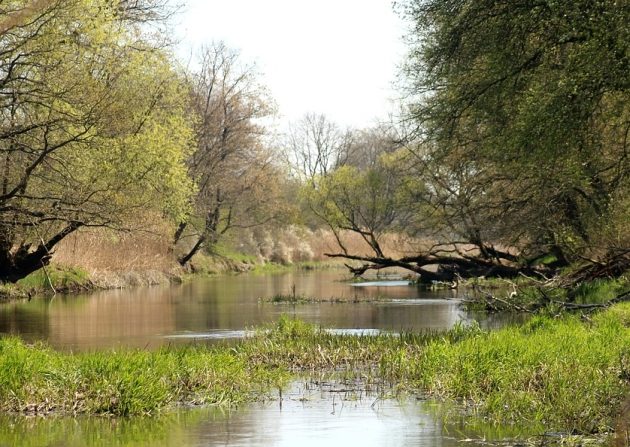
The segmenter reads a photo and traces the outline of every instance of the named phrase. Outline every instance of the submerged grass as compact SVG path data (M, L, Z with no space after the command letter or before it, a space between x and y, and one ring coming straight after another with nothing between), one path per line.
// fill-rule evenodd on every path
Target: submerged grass
M367 335L336 335L304 322L283 317L275 325L259 329L255 335L232 347L172 347L153 352L139 351L116 351L72 355L58 353L42 345L30 346L15 338L0 339L0 409L5 411L90 413L122 415L155 413L176 403L203 404L233 404L261 398L267 390L283 386L292 375L329 373L373 383L392 384L398 389L447 398L466 403L477 415L499 424L542 425L547 429L573 433L602 433L614 430L624 399L630 391L630 304L621 304L584 319L575 316L553 317L536 316L525 324L488 332L475 325L459 325L446 333L414 333Z
M542 316L535 317L526 324L489 332L483 331L477 326L458 326L445 333L405 333L397 335L361 336L346 336L334 335L301 322L283 319L269 332L262 333L236 348L249 362L295 370L315 372L330 369L363 374L366 380L383 380L404 389L462 401L479 415L499 424L544 425L547 429L575 433L599 433L613 431L624 399L630 391L630 304L615 306L584 321L576 316L566 316L558 319Z
M258 302L266 302L276 304L301 304L324 303L334 304L351 303L367 303L383 301L389 299L383 296L367 297L343 297L337 296L325 297L309 296L302 294L290 293L292 294L276 294L268 298L260 298Z

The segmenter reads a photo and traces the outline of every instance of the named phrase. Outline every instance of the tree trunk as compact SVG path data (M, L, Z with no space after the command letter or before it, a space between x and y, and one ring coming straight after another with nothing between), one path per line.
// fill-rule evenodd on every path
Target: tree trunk
M185 266L192 258L203 246L203 245L207 238L205 234L202 234L199 238L198 240L192 248L187 254L182 257L177 260L181 264L179 265Z
M82 222L71 222L64 228L45 243L43 239L34 250L31 249L33 245L28 243L19 245L15 250L11 232L4 228L0 228L2 232L2 236L0 236L0 282L9 282L14 283L32 273L48 265L52 257L52 253L54 246L67 236L82 226Z

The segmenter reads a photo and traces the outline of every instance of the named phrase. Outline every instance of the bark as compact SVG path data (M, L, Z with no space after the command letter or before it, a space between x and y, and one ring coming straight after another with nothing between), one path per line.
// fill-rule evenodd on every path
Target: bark
M214 209L206 214L204 230L189 252L185 255L178 259L180 265L185 266L192 258L196 254L203 248L206 243L213 244L217 242L219 233L218 228L220 220L222 202L219 190L217 193L217 201ZM229 223L227 225L223 232L228 229Z
M14 283L32 273L48 265L52 257L54 246L70 234L75 231L83 225L81 222L71 222L56 234L46 241L43 240L33 248L33 244L21 244L17 248L13 246L10 233L6 231L0 239L0 282L10 282Z
M189 252L185 255L178 259L180 265L184 266L191 260L194 255L198 253L201 248L203 248L206 238L205 234L202 234L194 245Z
M370 256L359 256L347 254L326 254L327 257L340 258L364 262L361 266L357 267L346 265L355 276L360 276L370 270L378 270L391 267L399 267L419 274L422 282L441 281L454 281L460 278L485 277L494 277L513 278L522 274L535 277L544 277L552 272L545 266L535 267L514 263L517 257L509 253L486 247L485 253L491 252L493 257L487 258L482 254L478 256L445 255L439 254L424 254L396 259L388 257Z

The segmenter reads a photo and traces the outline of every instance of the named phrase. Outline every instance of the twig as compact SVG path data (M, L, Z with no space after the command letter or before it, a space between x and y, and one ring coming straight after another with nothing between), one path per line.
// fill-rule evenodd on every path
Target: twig
M56 296L57 292L48 273L45 263L44 263L43 258L40 262L45 275L49 285L53 293L53 297ZM46 246L46 244L43 239L38 229L31 220L31 223L33 223L33 227L41 243L43 248L45 249L49 259L52 258L52 255Z

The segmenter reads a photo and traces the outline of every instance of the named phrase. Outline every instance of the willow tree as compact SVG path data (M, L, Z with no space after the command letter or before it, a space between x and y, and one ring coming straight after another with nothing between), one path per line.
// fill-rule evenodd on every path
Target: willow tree
M103 226L124 229L130 219L141 210L153 209L179 216L184 214L191 185L183 162L191 145L191 130L188 126L182 88L171 68L167 57L142 36L134 21L126 21L120 9L124 3L92 0L68 0L44 2L3 2L5 25L0 36L0 258L0 281L15 281L48 263L56 244L81 227Z

